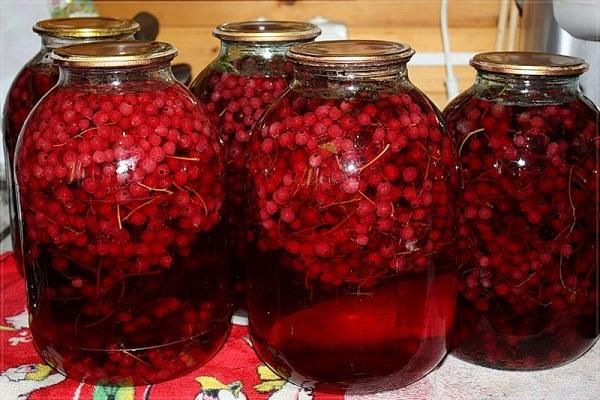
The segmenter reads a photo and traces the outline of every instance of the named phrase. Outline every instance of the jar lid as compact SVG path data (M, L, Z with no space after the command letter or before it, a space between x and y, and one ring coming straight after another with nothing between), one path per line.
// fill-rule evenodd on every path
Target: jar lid
M119 41L113 40L109 41L93 42L62 47L54 50L51 57L56 64L72 67L95 68L127 67L149 65L172 60L177 55L177 51L172 45L162 42L136 41L132 40L124 41Z
M309 23L290 21L246 21L240 22L227 23L220 25L213 30L213 36L223 40L241 42L275 42L298 41L304 41L313 39L321 34L321 30L318 26Z
M289 49L286 55L289 61L299 64L314 66L341 66L364 67L380 66L403 63L407 62L415 52L408 44L387 41L369 40L337 40L335 41L323 41L296 45Z
M133 20L129 19L121 19L105 17L78 17L76 18L68 18L50 19L39 21L33 26L33 31L43 35L62 38L107 38L128 35L137 32L140 28L139 24Z
M523 75L554 76L559 76L580 75L588 70L589 66L583 59L575 57L556 54L536 52L488 52L476 54L470 61L470 65L480 71L508 74Z

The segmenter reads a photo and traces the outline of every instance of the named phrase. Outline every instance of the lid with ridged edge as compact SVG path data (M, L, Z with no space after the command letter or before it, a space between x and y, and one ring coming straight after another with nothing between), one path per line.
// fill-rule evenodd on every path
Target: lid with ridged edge
M83 39L88 38L108 38L129 35L133 34L139 30L140 26L136 21L129 19L122 19L106 17L76 17L74 18L66 18L50 19L39 21L32 28L34 32L42 35L63 38Z
M128 40L129 41L104 41L80 44L62 47L54 50L51 57L56 64L70 67L91 68L103 68L126 67L149 65L170 61L177 55L177 50L171 45L167 43L154 41L153 42Z
M395 42L374 40L338 40L334 41L324 41L300 44L292 47L286 54L289 61L302 65L317 66L327 66L334 67L338 66L359 67L372 67L396 64L405 63L414 55L415 51L407 44Z
M241 42L279 42L302 41L312 40L321 34L320 28L313 24L301 22L289 21L244 21L240 22L227 23L220 25L213 30L213 35L221 40Z
M479 71L507 74L522 75L553 76L567 76L580 75L588 70L589 66L582 58L549 53L531 52L505 51L507 52L488 52L476 54L470 61L470 65Z

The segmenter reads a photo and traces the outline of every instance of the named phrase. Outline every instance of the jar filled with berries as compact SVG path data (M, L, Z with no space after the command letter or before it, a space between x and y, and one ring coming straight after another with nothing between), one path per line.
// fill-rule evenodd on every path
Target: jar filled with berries
M462 171L459 242L461 259L458 316L453 343L455 355L470 362L495 368L533 370L553 367L572 361L590 348L599 335L598 284L598 134L599 111L579 90L579 76L587 70L587 64L579 58L543 53L513 52L494 52L477 54L470 62L478 71L475 84L451 103L444 112L448 127L458 144Z
M296 384L312 380L341 388L356 383L373 384L372 390L406 385L426 375L446 354L446 335L453 322L456 292L455 225L455 188L458 182L455 146L442 125L439 111L408 79L406 64L414 52L408 45L391 42L354 40L316 42L294 46L286 55L294 67L294 79L288 92L269 108L250 140L248 155L250 202L248 221L257 239L250 258L248 302L251 337L259 356L275 371Z
M246 179L245 156L251 131L266 108L286 90L291 77L291 65L285 62L285 51L295 44L311 41L320 34L320 29L313 24L288 21L247 21L220 25L213 31L213 35L222 41L218 57L203 70L191 85L191 89L201 102L205 104L210 117L217 128L224 143L228 157L227 167L229 194L228 199L229 227L232 249L232 267L237 304L245 309L246 280L245 275L247 241L253 238L247 238L244 226L244 210L246 203Z
M28 115L37 102L55 85L58 78L58 67L53 65L50 56L52 50L59 47L80 43L112 39L117 40L132 39L134 34L139 28L138 23L132 20L101 17L83 17L79 18L63 18L38 21L33 27L33 31L41 36L42 46L38 53L30 60L26 64L17 75L10 88L4 105L3 116L3 132L6 176L9 195L9 211L13 246L17 260L20 260L20 236L18 230L18 223L15 219L16 215L16 206L14 194L13 159L17 138Z
M37 348L44 359L63 374L86 382L136 385L154 383L182 375L209 360L222 345L228 332L231 305L224 219L222 213L225 195L224 152L201 104L172 75L170 64L177 51L167 43L134 41L109 41L63 47L54 51L53 60L60 68L60 81L34 108L19 137L15 158L24 265L27 281L31 332Z

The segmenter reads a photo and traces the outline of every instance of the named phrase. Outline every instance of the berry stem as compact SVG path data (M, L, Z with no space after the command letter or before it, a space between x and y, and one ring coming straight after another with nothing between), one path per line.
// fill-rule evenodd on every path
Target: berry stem
M198 198L201 202L204 209L205 215L208 215L208 209L206 204L203 198L197 191L192 188L188 186L184 187L191 192L196 196L198 197Z
M483 128L479 128L466 134L466 135L461 142L458 153L459 157L461 156L462 149L467 140L472 136L478 133L483 132L484 132L484 129Z
M374 158L366 164L358 169L359 172L361 172L368 167L374 163L380 158L388 151L391 146L389 143L388 143L382 151Z
M163 192L170 194L174 193L173 192L167 189L155 188L151 187L139 182L136 182L138 185L150 191L154 191Z
M100 128L100 126L95 126L85 130L70 138L64 142L59 144L54 144L53 147L61 147L65 145L71 141L71 140L76 139L81 137L86 133ZM115 123L112 123L108 124L102 126L107 126L116 125Z
M153 202L158 199L158 196L147 201L136 207L127 214L121 221L124 222L133 214L140 209Z
M108 313L101 318L96 321L83 325L87 328L90 328L101 324L103 322L110 318L114 313L114 310L110 310L112 311Z
M361 191L359 189L358 193L369 202L376 208L378 208L377 207L376 203L371 200L368 196Z
M576 210L574 205L571 191L572 181L573 170L573 166L571 166L569 171L568 186L568 196L570 204L572 211L573 221L570 227L569 234L570 235L573 231L576 224Z
M349 200L331 203L328 204L319 208L321 210L334 206L342 205L347 204L353 203L361 200L357 197Z
M141 363L149 367L151 367L151 365L147 362L136 356L130 352L124 349L123 349L119 351L131 357Z
M199 158L189 157L175 156L167 155L166 158L170 158L175 159L187 161L193 161L197 162L201 160Z
M117 204L117 218L118 222L119 230L122 230L122 222L120 214L120 204Z

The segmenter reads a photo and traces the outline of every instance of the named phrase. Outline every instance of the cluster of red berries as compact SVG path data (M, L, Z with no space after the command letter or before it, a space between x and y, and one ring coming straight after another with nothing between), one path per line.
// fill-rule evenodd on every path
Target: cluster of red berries
M20 236L18 228L16 199L14 191L14 183L12 167L15 149L18 137L24 123L30 112L41 98L45 94L54 86L58 79L58 70L53 65L38 65L26 66L15 79L11 87L4 107L3 124L3 133L6 169L6 175L9 191L9 210L11 218L11 236L16 258L20 260Z
M15 79L12 86L9 91L4 111L4 138L8 154L12 160L18 136L25 121L30 112L43 95L47 93L56 83L58 79L58 72L56 68L50 65L37 65L24 68Z
M207 301L201 303L183 302L175 296L163 297L154 300L151 314L134 315L130 312L121 311L115 314L114 322L118 325L112 328L108 325L81 322L76 337L73 333L72 321L57 324L50 330L37 320L32 329L35 340L45 359L54 367L66 375L89 383L104 384L143 385L167 380L184 374L203 364L215 354L226 338L227 324L224 320L216 326L214 320L222 310L215 309L215 302ZM120 329L129 336L125 342L114 341L106 347L106 338ZM167 334L173 339L178 336L191 339L182 341L173 340L171 344L147 347L147 343L164 343ZM162 329L170 324L171 330ZM92 349L104 349L101 353ZM158 328L156 322L157 318L160 322ZM43 336L49 332L53 336ZM160 285L160 278L155 281ZM43 329L41 334L37 328Z
M450 265L453 261L449 251L455 236L455 197L453 187L458 183L454 143L447 137L432 106L421 99L419 93L410 91L399 95L375 94L366 91L355 99L347 101L305 97L292 91L273 106L251 139L248 154L248 166L252 190L250 215L257 237L256 246L260 252L272 252L281 266L301 273L307 284L317 282L327 287L345 285L369 287L377 283L382 276L397 273L420 273L430 266Z
M591 342L582 331L591 331L597 311L598 292L595 284L598 275L596 237L598 226L598 115L583 101L577 100L562 104L531 106L505 105L470 96L463 96L450 105L445 114L449 128L457 140L463 173L463 185L460 206L459 248L462 257L459 318L457 340L460 344L457 352L467 358L492 365L517 368L541 368L569 361L587 349Z
M234 269L242 268L246 254L247 239L245 230L244 215L247 200L245 159L251 132L263 113L284 91L288 87L287 76L291 72L289 64L283 63L281 57L274 57L265 65L257 65L256 57L244 57L234 63L231 73L214 70L209 66L205 73L200 75L191 86L191 90L205 105L212 123L219 129L220 137L227 153L227 171L229 230L234 258L233 263ZM236 275L236 292L243 292L245 286L242 271L233 271Z
M219 318L225 328L228 308L225 240L221 222L225 195L224 168L222 149L201 106L179 85L139 83L134 86L121 85L116 93L109 88L64 87L56 89L38 105L24 131L16 159L16 169L22 219L25 270L33 280L44 270L45 280L37 283L39 299L31 304L40 308L31 324L34 335L50 340L54 337L65 343L79 344L81 348L107 350L116 345L123 349L123 354L95 352L95 356L125 365L138 360L138 369L163 367L151 359L139 361L140 357L123 357L127 349L161 346L186 338L195 339L208 330L207 323ZM60 324L53 321L56 317L50 310L57 301L64 305ZM191 306L208 302L213 304L208 311ZM103 370L118 377L121 373L104 365ZM194 281L199 282L193 294L187 289Z

